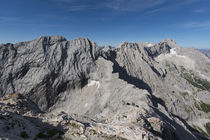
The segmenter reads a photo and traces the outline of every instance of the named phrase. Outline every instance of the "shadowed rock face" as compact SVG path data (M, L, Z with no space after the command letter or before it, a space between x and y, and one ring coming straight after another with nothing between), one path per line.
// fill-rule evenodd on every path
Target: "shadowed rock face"
M210 122L209 118L210 78L210 62L208 58L199 52L193 49L180 48L173 39L168 39L154 45L147 43L132 43L124 42L118 48L107 47L100 49L97 44L87 39L76 39L68 42L64 37L58 36L46 36L31 41L14 44L4 44L0 46L0 96L7 97L7 93L17 92L26 97L34 102L42 111L46 111L52 114L58 114L62 111L70 115L75 114L88 117L95 120L93 124L86 120L94 131L108 135L113 135L128 139L140 139L152 137L158 139L190 139L206 139L199 131L209 137L208 130L205 126ZM65 137L77 138L72 136L69 131L75 131L68 128L65 132ZM89 132L81 134L88 138L97 139L97 137L89 136ZM34 109L29 107L32 111ZM55 115L54 118L59 117Z

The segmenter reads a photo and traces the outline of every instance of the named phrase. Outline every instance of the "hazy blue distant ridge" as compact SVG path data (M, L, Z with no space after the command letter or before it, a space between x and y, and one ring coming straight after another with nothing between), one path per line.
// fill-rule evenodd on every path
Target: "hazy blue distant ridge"
M204 54L210 59L210 49L199 49L199 51L200 51Z

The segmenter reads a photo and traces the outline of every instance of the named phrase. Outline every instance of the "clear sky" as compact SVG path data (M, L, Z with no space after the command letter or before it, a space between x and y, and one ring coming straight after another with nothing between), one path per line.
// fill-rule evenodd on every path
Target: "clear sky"
M50 35L61 35L70 40L81 37L86 37L94 41L100 46L109 44L115 46L124 41L133 42L137 42L139 41L157 43L167 38L174 38L178 44L184 47L193 47L210 49L210 0L0 0L0 43L12 42L13 43L21 41L31 40L41 36Z

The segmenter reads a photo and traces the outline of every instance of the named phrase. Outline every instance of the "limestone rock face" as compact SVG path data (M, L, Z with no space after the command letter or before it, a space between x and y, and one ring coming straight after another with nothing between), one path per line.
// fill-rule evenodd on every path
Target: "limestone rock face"
M135 43L124 42L116 48L109 46L103 48L99 48L96 43L85 38L81 38L68 41L63 37L59 36L45 36L34 40L30 41L13 44L9 43L0 45L0 109L0 114L4 121L0 125L0 137L4 138L19 139L28 137L32 139L41 137L45 139L119 139L142 140L146 139L189 140L208 139L209 135L210 113L210 61L205 55L194 49L179 47L174 40L170 39L165 40L157 44L145 43L141 42ZM17 92L20 94L8 94Z
M164 40L164 41L157 44L151 47L147 47L145 48L150 56L153 58L154 58L160 55L161 54L166 54L170 52L170 48L171 49L175 47L179 47L177 46L175 41L171 39L166 39L168 40Z
M42 37L38 39L28 42L24 42L15 44L7 44L0 47L0 61L1 71L0 69L1 79L0 90L2 95L9 93L18 91L18 92L27 96L38 104L38 105L42 110L46 110L55 103L59 94L70 88L79 88L83 87L86 83L90 73L94 67L94 60L98 57L96 44L92 42L87 39L76 39L69 42L65 40L65 38L58 36L54 36L50 37Z

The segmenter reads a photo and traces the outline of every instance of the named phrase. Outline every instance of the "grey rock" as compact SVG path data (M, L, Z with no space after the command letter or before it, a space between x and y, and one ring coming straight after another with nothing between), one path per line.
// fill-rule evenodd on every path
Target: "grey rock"
M70 41L65 41L65 38L57 36L51 37L42 37L38 39L28 42L24 42L15 44L8 44L0 46L1 58L0 64L1 68L0 72L1 82L0 87L1 95L17 91L22 94L27 95L31 99L36 102L41 109L45 110L51 106L55 103L59 94L63 92L68 88L74 89L75 88L84 86L87 81L89 74L94 68L94 61L98 56L97 52L98 48L95 43L92 42L87 39L77 39Z
M9 93L19 92L37 104L40 109L47 113L40 113L46 117L41 117L47 124L56 123L64 124L61 126L68 129L63 136L75 139L102 139L106 137L111 137L131 139L150 139L148 138L173 140L176 139L190 140L197 139L208 139L200 133L208 134L205 125L210 122L208 109L210 93L209 89L210 73L209 69L210 61L205 55L194 49L179 47L174 40L168 39L156 44L137 42L139 43L132 43L124 42L116 48L109 46L100 49L97 44L87 39L76 39L68 42L64 37L56 36L51 37L43 37L30 41L13 44L4 44L0 46L0 95L3 96ZM67 120L67 122L72 120L72 114L76 114L77 119L73 119L82 129L75 130L64 125ZM62 114L68 118L65 119L59 119L60 112L66 112ZM81 115L91 119L80 119ZM75 134L77 133L82 134L82 138ZM90 126L85 130L85 124ZM74 136L71 132L75 132ZM55 119L57 123L53 121Z
M178 47L178 46L174 40L172 39L167 39L157 44L152 47L148 47L144 48L147 50L149 56L153 57L154 58L160 55L161 54L165 54L170 52L170 49L177 47Z

